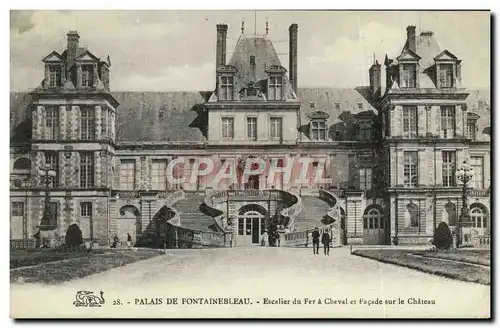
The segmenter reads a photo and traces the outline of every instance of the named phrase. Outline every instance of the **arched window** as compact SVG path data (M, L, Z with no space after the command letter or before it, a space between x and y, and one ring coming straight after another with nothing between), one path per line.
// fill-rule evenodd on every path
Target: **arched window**
M443 217L442 221L447 222L449 226L456 226L457 218L457 214L456 205L449 201L444 205Z
M384 222L384 218L379 209L374 207L373 207L366 210L364 215L363 218L363 228L366 229L384 229L385 224Z
M16 170L30 170L31 168L31 161L27 158L23 157L18 159L14 162L13 169Z
M482 206L478 204L473 204L472 206L471 204L470 214L473 227L478 228L488 228L488 216L485 208Z
M407 228L410 227L418 227L419 222L418 221L419 217L418 212L418 205L410 201L410 203L406 205L405 220L405 225Z

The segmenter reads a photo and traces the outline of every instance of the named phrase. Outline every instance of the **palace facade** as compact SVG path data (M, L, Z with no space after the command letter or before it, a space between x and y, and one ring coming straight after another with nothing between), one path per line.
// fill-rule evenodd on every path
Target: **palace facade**
M204 233L205 240L229 233L236 244L258 243L262 231L275 227L289 241L316 226L327 226L335 220L341 233L339 242L345 244L428 244L437 225L444 220L452 230L457 226L462 205L462 185L454 174L465 160L475 171L466 194L471 220L464 230L464 243L474 246L489 246L490 224L490 91L469 90L463 87L461 68L464 63L449 49L441 49L432 32L417 33L412 25L402 35L402 53L386 55L383 66L375 60L368 72L370 85L343 89L299 88L298 47L298 25L289 26L289 70L284 68L268 35L240 35L230 59L226 59L227 25L216 25L215 90L196 92L111 92L109 75L112 66L109 56L104 60L79 45L79 34L71 30L67 35L67 47L63 52L53 51L44 58L45 74L40 86L26 93L11 93L10 190L12 244L40 239L56 244L61 241L70 225L77 223L86 239L104 246L116 235L124 242L130 233L134 243L164 238L165 222L174 218L180 234ZM241 183L226 179L213 180L213 175L232 161L240 175L244 168L241 164L249 157L282 167L291 159L305 163L308 176L321 176L329 180L326 184L313 178L295 183L302 171L292 168L289 180L279 173L270 180L266 171ZM38 173L46 165L56 172L49 184L51 217L43 219L46 187ZM191 179L192 172L201 168L199 158L210 158L215 165L212 174ZM179 159L183 162L169 171L169 163ZM382 88L382 68L386 77L386 87ZM172 184L169 173L179 180Z

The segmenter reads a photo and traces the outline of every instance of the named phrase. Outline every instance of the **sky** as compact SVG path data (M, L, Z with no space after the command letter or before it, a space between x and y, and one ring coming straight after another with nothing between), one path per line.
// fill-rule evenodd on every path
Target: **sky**
M264 34L267 20L269 25L268 39L272 40L283 66L288 69L288 26L293 23L298 23L298 75L299 87L325 87L348 88L369 84L368 71L375 57L382 65L386 54L391 58L399 55L406 39L406 26L416 25L418 31L432 31L442 49L447 49L462 60L462 78L464 87L486 89L490 87L490 12L406 12L272 11L20 11L10 11L10 91L27 91L38 86L43 78L43 58L53 50L62 53L66 46L66 32L76 29L80 35L80 45L88 47L93 54L104 59L109 55L112 63L110 78L111 91L188 91L213 90L215 83L215 61L216 23L228 23L227 58L228 62L241 31L242 20L245 35Z

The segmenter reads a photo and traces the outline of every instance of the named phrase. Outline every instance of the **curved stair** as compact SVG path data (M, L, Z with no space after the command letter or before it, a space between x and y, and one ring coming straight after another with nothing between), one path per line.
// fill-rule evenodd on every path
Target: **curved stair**
M294 231L304 231L318 227L325 226L323 218L324 218L330 208L329 204L317 197L313 196L302 196L302 210L295 219L294 224Z
M177 211L180 218L180 222L181 226L191 229L195 230L211 232L218 231L214 219L210 216L203 213L200 208L204 201L204 196L186 194L185 198L175 203L173 206Z

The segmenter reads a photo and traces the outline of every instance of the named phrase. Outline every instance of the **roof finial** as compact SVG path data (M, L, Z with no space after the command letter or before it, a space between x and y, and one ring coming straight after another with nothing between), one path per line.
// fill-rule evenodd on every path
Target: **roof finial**
M244 21L242 18L241 30L242 36L244 33Z
M266 16L266 35L268 35L269 30L268 23L268 19Z

